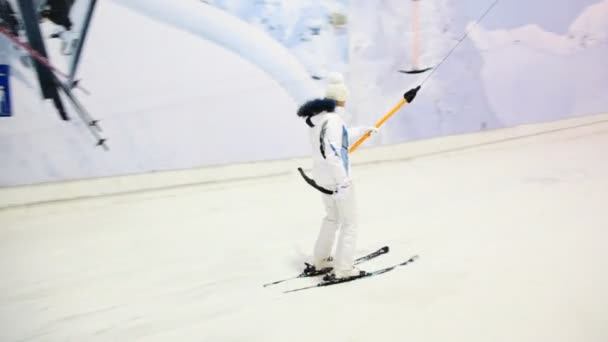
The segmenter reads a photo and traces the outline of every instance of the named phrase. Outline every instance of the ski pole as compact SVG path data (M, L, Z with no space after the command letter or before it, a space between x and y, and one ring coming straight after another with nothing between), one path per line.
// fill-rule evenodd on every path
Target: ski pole
M404 105L407 103L411 103L415 97L417 93L421 86L418 86L409 90L405 93L402 100L394 107L379 121L375 125L376 128L379 128ZM355 144L350 147L349 152L350 154L354 151L366 140L371 136L371 132L368 132L362 136Z
M51 71L60 76L61 76L69 81L71 77L54 66L53 66L49 59L45 57L26 43L22 42L16 37L10 33L6 28L0 27L0 33L4 34L7 38L20 47L25 50L28 54L39 62ZM84 93L90 94L87 89L78 84L78 81L73 81L69 86L74 87L81 89Z

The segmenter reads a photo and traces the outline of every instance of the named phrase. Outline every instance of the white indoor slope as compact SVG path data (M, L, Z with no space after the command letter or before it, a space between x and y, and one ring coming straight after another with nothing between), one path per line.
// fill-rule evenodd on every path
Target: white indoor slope
M322 213L319 195L294 174L265 179L187 187L178 189L0 210L0 341L378 341L570 341L603 342L608 341L608 215L605 208L608 195L608 120L600 123L428 157L354 167L360 206L360 235L358 255L388 244L392 252L364 265L369 270L419 255L417 262L381 276L325 288L287 294L281 291L312 283L311 279L296 280L265 289L261 284L296 274L311 249Z

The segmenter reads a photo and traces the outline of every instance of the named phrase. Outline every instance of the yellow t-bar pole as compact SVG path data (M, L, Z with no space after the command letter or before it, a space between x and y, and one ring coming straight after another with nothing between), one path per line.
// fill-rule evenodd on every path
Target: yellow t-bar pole
M420 88L420 86L409 90L404 94L404 98L395 106L379 121L375 125L376 128L379 128L404 105L411 102L415 97L417 92ZM361 144L371 136L371 132L368 132L362 136L355 144L350 147L349 153L351 153L357 149Z

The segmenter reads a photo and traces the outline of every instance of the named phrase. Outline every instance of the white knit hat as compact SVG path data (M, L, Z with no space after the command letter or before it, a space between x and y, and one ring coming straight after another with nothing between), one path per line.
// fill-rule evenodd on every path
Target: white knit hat
M347 88L344 83L344 79L342 74L335 72L330 72L327 77L328 83L326 91L326 98L333 99L337 101L345 101L349 98L349 93Z

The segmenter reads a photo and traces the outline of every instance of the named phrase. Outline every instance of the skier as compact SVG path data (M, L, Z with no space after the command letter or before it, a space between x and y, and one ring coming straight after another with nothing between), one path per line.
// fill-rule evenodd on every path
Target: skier
M63 27L67 31L71 30L73 24L70 18L69 14L72 7L74 3L74 0L48 0L43 2L43 4L39 7L41 8L40 13L41 18L46 18L54 23Z
M73 30L73 23L70 17L70 12L74 4L74 0L45 0L40 6L40 17L47 19L59 26L58 30L49 37L53 38L57 38L61 39L61 52L65 55L72 55L77 47L78 41L78 33Z
M316 181L317 188L323 192L322 198L326 212L314 247L313 256L314 269L319 270L329 267L333 268L331 277L342 278L365 275L365 271L361 271L354 266L354 254L357 238L357 228L356 205L354 188L350 173L350 163L348 153L350 142L368 132L376 133L377 127L360 127L348 129L344 122L344 107L349 94L342 75L334 72L329 74L325 98L310 101L301 106L298 111L298 116L306 118L306 122L310 128L310 140L312 147L313 169L313 177ZM332 250L337 235L335 257L332 257Z
M0 0L0 25L10 31L14 36L18 36L19 23L16 15L9 1L5 0Z

